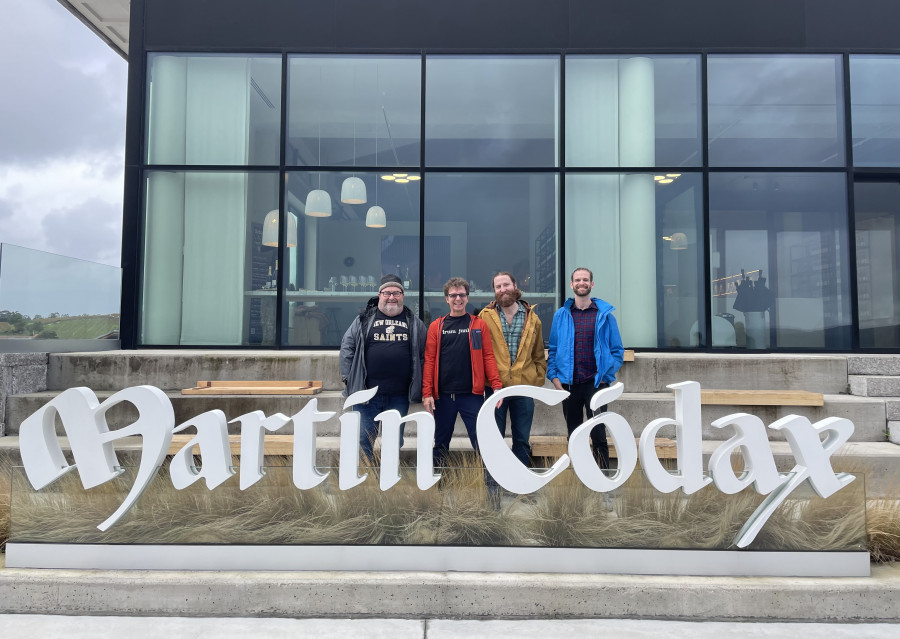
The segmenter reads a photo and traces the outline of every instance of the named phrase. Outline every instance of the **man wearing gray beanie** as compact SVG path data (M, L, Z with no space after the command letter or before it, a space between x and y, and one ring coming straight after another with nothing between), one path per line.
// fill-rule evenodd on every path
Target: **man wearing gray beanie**
M371 401L354 407L360 414L360 445L363 458L369 462L374 461L374 441L378 433L375 417L383 411L393 409L406 416L410 403L421 402L423 363L427 329L424 324L404 303L405 289L399 277L390 274L382 277L377 297L370 299L366 307L354 320L342 338L340 352L340 373L345 386L343 393L345 397L355 392L378 386L378 393Z

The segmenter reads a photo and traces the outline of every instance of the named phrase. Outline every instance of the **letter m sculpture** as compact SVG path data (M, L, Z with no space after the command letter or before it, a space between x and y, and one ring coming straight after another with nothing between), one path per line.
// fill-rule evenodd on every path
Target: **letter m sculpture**
M143 438L141 457L137 475L129 493L118 509L97 528L104 531L118 521L135 503L156 473L168 452L174 428L174 412L170 401L162 391L152 386L136 386L115 393L101 404L90 389L82 387L66 390L23 421L20 430L20 450L27 477L35 491L43 488L74 468L78 468L83 488L89 489L111 480L124 471L117 459L113 442L124 437L138 435ZM122 402L130 402L138 410L138 418L128 426L110 432L106 419L106 411ZM75 463L70 466L64 456L56 436L56 418L57 414L69 440Z

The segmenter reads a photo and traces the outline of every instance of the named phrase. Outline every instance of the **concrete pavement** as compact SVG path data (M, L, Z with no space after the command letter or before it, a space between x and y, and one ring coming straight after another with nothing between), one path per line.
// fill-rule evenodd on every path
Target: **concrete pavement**
M618 639L642 639L675 636L697 639L719 639L726 636L745 638L788 639L814 635L823 639L894 639L900 632L900 626L889 624L848 624L728 622L691 622L625 619L536 620L518 621L493 620L483 621L452 620L234 618L138 617L74 617L39 615L0 615L0 631L4 636L63 637L70 639L94 639L127 637L137 639L165 636L190 637L194 639L246 639L251 636L272 639L301 637L389 639L544 639L560 637L614 636Z

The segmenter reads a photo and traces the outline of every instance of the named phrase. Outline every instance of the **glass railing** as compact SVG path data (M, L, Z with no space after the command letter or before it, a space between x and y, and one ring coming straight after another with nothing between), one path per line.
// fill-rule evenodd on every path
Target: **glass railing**
M657 492L641 472L636 472L620 487L608 493L592 492L568 469L532 495L514 495L494 485L481 466L438 469L443 477L427 491L417 488L415 468L401 467L400 481L385 492L379 488L379 468L368 469L366 481L348 490L339 490L337 468L318 468L329 475L313 489L301 490L294 486L291 466L267 466L262 479L242 492L237 474L210 492L202 479L182 490L175 490L164 466L129 512L104 532L96 527L119 507L134 483L136 469L128 466L115 480L84 491L76 469L42 490L33 490L20 466L12 471L10 526L10 543L121 544L372 545L735 550L735 537L765 498L749 488L735 495L725 495L710 485L693 494ZM818 498L805 481L773 513L746 551L865 551L867 547L864 477L859 473L853 482L827 499Z
M119 339L121 272L120 268L7 244L0 244L0 352L61 352L87 350L110 350L119 348Z

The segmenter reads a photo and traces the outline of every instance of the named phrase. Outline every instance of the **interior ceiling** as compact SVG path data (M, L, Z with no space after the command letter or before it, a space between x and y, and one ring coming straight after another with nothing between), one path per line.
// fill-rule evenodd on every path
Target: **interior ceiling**
M124 58L128 58L128 47L130 0L57 0Z

